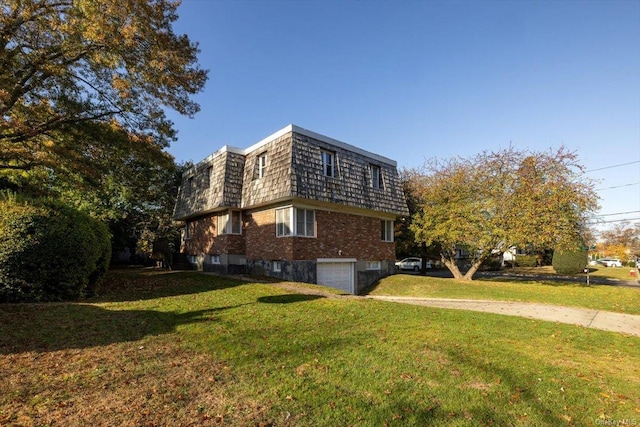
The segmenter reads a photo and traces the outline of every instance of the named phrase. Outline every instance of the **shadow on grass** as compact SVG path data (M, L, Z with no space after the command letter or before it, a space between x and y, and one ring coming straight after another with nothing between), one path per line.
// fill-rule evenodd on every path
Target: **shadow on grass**
M180 271L169 271L150 268L138 268L134 269L113 269L108 272L98 292L98 296L90 298L86 302L119 302L141 300L183 295L226 289L242 285L246 283L240 280L229 277L203 274L198 272Z
M146 336L164 334L174 332L179 325L216 321L215 313L239 306L222 307L181 313L147 310L109 310L89 304L57 303L55 304L18 304L0 305L0 354L18 353L31 351L44 352L68 349L79 349L116 343L137 341Z
M306 302L315 300L326 297L319 295L295 294L285 294L283 295L277 295L260 297L256 300L261 303L274 304L286 304L291 303Z

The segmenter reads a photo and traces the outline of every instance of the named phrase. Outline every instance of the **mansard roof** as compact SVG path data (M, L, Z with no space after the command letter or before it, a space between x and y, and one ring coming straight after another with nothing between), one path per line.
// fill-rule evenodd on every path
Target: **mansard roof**
M174 219L181 220L215 211L232 208L249 209L290 200L305 203L356 209L376 215L408 215L407 205L398 175L396 161L294 125L290 125L245 149L225 146L200 162L183 175L183 180L174 212ZM335 176L326 176L323 172L321 151L331 153L335 159ZM382 188L372 188L372 166L382 175ZM261 177L259 169L261 156L266 156L266 167Z

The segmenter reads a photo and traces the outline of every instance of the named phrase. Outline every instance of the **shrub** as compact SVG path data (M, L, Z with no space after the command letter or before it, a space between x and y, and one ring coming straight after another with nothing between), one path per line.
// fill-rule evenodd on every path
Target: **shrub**
M487 258L482 264L480 269L483 271L497 271L501 270L502 266L502 261L501 257L497 256L494 256Z
M536 267L537 265L537 256L535 255L529 255L517 254L516 257L516 265L520 267Z
M0 302L73 300L95 292L101 279L106 272L111 252L108 232L105 226L83 213L57 202L23 198L13 195L0 197Z
M581 250L569 251L554 251L552 262L552 265L556 273L563 274L574 274L582 272L587 265L588 259L588 255L586 250L582 249Z

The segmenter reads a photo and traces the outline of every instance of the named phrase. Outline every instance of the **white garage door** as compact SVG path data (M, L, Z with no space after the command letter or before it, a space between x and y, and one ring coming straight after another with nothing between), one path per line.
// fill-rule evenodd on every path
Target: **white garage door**
M355 293L354 281L355 271L355 260L347 259L331 260L333 259L319 259L317 263L317 280L318 284L335 288L351 293Z

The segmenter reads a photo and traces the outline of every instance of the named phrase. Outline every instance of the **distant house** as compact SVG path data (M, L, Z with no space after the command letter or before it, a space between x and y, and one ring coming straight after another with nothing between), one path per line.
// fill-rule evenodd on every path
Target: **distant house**
M184 174L173 218L184 223L181 250L198 269L226 274L247 274L273 276L284 280L323 284L352 293L358 293L395 270L394 220L409 214L395 161L294 125L290 125L246 149L225 146L206 158Z

